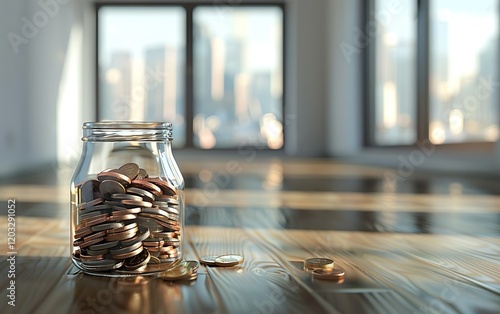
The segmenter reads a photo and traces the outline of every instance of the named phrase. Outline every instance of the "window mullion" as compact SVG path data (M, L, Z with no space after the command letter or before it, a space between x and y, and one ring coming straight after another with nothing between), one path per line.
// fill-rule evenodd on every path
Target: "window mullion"
M429 41L430 15L429 8L430 10L429 0L418 0L417 4L418 6L417 11L418 13L417 20L417 100L416 115L417 113L417 142L420 143L429 139L429 87Z
M186 50L185 48L186 56L186 61L185 65L186 67L185 74L186 85L185 83L186 93L186 106L185 110L186 114L185 118L186 136L186 148L193 148L193 123L194 101L193 74L193 17L194 5L185 5L186 15Z

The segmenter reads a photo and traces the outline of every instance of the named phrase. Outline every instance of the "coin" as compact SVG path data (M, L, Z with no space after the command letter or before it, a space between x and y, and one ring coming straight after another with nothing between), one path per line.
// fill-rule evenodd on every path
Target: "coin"
M124 226L124 224L119 222L108 222L110 223L105 223L98 225L93 226L91 227L92 231L96 232L99 231L108 230L116 228L120 228Z
M141 168L139 170L138 176L137 174L136 179L141 180L142 180L148 177L148 174L146 170Z
M93 266L86 264L88 263L83 263L83 260L81 266L84 270L91 271L107 271L117 269L123 266L124 262L122 261L118 261L118 262L113 260L112 263L104 264L106 265Z
M88 202L92 201L94 198L94 190L96 190L99 184L99 181L95 180L91 179L93 180L88 180L86 181L80 186L81 202L85 203Z
M177 195L176 190L176 188L166 181L163 180L159 178L149 178L144 180L152 183L159 187L161 190L162 194L166 195L173 196Z
M134 228L126 231L115 233L109 233L105 238L106 241L122 241L133 238L137 233L139 228L137 227ZM122 244L123 246L123 241ZM129 245L124 245L127 246Z
M158 277L164 280L170 281L174 281L179 280L186 276L189 272L186 266L182 263L169 270L162 272L158 275Z
M243 257L239 255L229 254L228 255L224 255L218 256L215 260L216 267L217 266L228 267L237 265L242 263L243 261Z
M156 200L159 201L168 203L170 205L178 205L178 200L169 195L161 195L157 197Z
M304 268L305 270L326 269L333 269L335 264L334 260L327 258L309 258L304 261Z
M327 280L336 280L343 279L345 276L345 271L341 268L337 266L336 268L326 270L322 269L316 269L312 271L314 278L322 279Z
M118 172L116 171L118 170L111 170L106 172L102 172L97 175L97 179L101 182L109 180L110 181L116 181L123 185L127 185L127 186L131 183L131 179L127 176Z
M153 202L155 199L155 195L147 190L135 187L131 187L127 188L127 193L136 195L142 197L143 200L149 202Z
M131 214L122 214L116 215L112 214L113 215L109 216L109 219L107 220L112 221L122 221L133 220L137 218L137 215Z
M131 186L139 188L144 189L150 192L156 196L163 194L161 188L154 184L148 181L144 180L134 180L131 182Z
M127 208L119 206L113 206L113 210L115 210L112 212L113 216L123 215L132 214L137 214L141 212L141 207L129 208Z
M153 232L151 233L153 237L164 238L173 238L177 235L175 234L177 233L169 231L167 232Z
M146 208L152 207L152 203L143 201L129 200L124 200L120 203L125 207L128 208L139 207L143 207L141 208L148 207Z
M104 200L101 198L97 198L90 201L78 204L77 207L78 209L83 210L87 208L91 207L95 205L101 204Z
M100 183L99 187L101 194L108 198L113 194L124 194L126 191L125 187L120 183L118 181L112 180L104 180Z
M86 250L86 254L90 256L103 256L108 253L109 253L109 250L107 249L95 250L91 250L90 247Z
M106 235L106 231L99 231L101 232L96 232L90 235L86 236L83 237L83 241L86 242L90 241L97 238L104 237Z
M132 180L136 178L139 173L139 167L137 164L133 163L129 163L125 164L118 169L120 172L130 178L130 180Z
M142 197L137 195L126 194L114 193L116 194L112 194L111 197L112 200L131 200L142 201L143 199Z
M189 260L185 262L187 268L189 272L197 272L197 271L199 268L199 261Z
M173 246L159 247L152 247L150 246L146 248L151 252L160 252L162 254L167 253L173 249L174 249Z
M132 222L127 224L122 227L118 228L114 228L114 229L108 231L109 234L121 232L129 230L134 228L138 226L136 222Z
M135 256L131 257L126 260L124 265L125 269L132 270L134 270L146 265L149 261L151 257L151 256L147 249L144 249L144 250Z
M80 259L85 262L88 261L93 261L102 260L104 259L103 255L87 255L82 253L81 255L80 253Z
M119 246L115 248L109 250L109 251L112 255L121 254L127 253L135 250L142 246L142 244L140 241L129 246Z
M147 239L143 241L143 245L149 248L151 247L154 248L158 248L163 246L164 245L164 241L160 239Z
M112 258L120 260L121 259L125 259L130 258L137 255L143 251L144 250L143 246L140 246L140 247L132 251L120 254L112 254Z
M92 245L88 248L91 250L95 250L97 251L101 250L105 250L118 246L120 242L118 241L113 241L109 242L106 242Z
M209 266L216 266L216 264L215 259L219 256L202 256L200 259L200 263Z
M127 246L131 245L136 242L141 242L148 237L149 237L150 233L149 229L141 226L139 226L139 229L137 235L132 238L125 240L121 241L121 243L123 246Z
M80 229L76 232L75 231L74 238L77 239L78 239L86 236L92 234L93 231L88 227Z
M102 238L98 238L88 241L79 243L78 246L81 248L79 249L83 249L91 246L91 245L99 243L105 239L101 237Z

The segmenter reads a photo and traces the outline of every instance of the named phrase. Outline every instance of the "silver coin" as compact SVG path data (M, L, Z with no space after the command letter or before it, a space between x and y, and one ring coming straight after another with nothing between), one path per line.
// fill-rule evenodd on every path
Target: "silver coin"
M120 242L118 241L113 241L111 242L106 242L92 245L88 248L91 250L95 250L96 251L109 249L118 246Z
M219 256L215 259L215 263L217 266L228 267L234 266L242 263L244 259L243 258L242 256L234 254L229 254L227 255L223 255Z
M86 252L88 256L95 256L107 254L109 251L109 249L92 250L91 251L90 247L89 247Z
M125 187L120 183L116 181L112 180L105 180L101 182L99 187L100 191L104 196L108 195L109 196L113 194L124 194L126 191Z
M136 178L136 179L141 180L142 180L148 177L148 174L146 170L141 168L140 167L139 172Z
M131 200L142 201L143 199L141 196L128 194L122 194L114 193L116 194L111 194L111 199L120 201L121 200Z
M200 259L200 263L209 266L216 266L216 264L215 259L219 256L202 256Z
M127 189L127 193L137 195L141 197L142 197L143 200L149 202L153 202L155 199L155 195L150 192L144 189L139 188L135 187L130 187L128 188Z
M149 229L142 226L139 226L139 229L136 235L132 238L126 240L120 241L123 246L129 246L137 242L141 242L145 239L149 237L150 233Z
M140 241L129 246L120 246L116 248L110 249L109 252L113 255L122 254L130 252L135 250L142 246L142 244Z
M92 201L94 198L94 192L97 188L99 184L99 181L95 180L91 180L85 181L80 187L81 198L81 202L85 202L84 203Z
M118 262L114 261L113 260L114 264L111 264L99 266L91 266L87 264L82 262L82 263L81 267L85 270L90 271L107 271L117 269L123 266L124 262L125 261L120 261Z
M119 168L118 170L123 174L130 178L132 180L134 180L137 176L138 175L140 170L138 165L134 163L127 163Z

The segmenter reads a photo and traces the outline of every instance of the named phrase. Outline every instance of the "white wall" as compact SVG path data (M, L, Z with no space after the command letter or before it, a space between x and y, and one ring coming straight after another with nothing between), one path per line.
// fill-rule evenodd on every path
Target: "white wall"
M17 1L1 0L0 5L1 40L0 61L2 68L0 72L1 84L1 129L0 144L1 150L0 177L19 171L55 164L57 153L57 105L61 75L66 55L66 50L73 19L73 10L72 3L64 4L48 0L41 0L40 3L52 3L46 9L37 1ZM22 43L13 45L8 37L8 33L18 35Z
M25 155L24 143L27 137L27 131L23 122L30 123L24 119L28 104L28 94L29 86L26 61L28 53L25 49L16 54L13 50L7 37L8 30L17 30L20 19L26 9L26 4L23 2L15 2L7 0L1 0L0 5L0 29L2 32L0 39L0 128L0 175L22 168L29 156Z

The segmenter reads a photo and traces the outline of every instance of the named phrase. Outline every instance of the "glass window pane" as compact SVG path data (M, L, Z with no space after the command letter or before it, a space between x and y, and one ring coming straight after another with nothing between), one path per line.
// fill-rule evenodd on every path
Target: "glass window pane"
M499 43L498 30L499 0L435 0L431 1L430 48L430 121L429 132L430 140L435 144L480 141L497 141L499 137L498 113L499 103L498 86L499 56L498 51Z
M194 69L194 145L203 149L218 148L232 148L244 146L264 147L274 149L282 148L283 142L282 110L283 106L282 78L283 48L282 28L283 24L283 13L280 7L199 7L194 10Z
M402 1L396 2L392 0L376 0L375 8L371 15L370 21L378 27L374 42L375 46L375 78L374 82L375 112L375 129L374 139L376 144L381 145L413 144L416 140L416 28L417 24L416 15L416 1ZM366 36L370 36L369 24L367 25Z
M174 146L183 146L185 142L185 94L184 90L185 74L185 10L180 7L118 7L106 6L99 9L98 14L98 34L99 116L100 120L112 120L168 121L174 123Z

